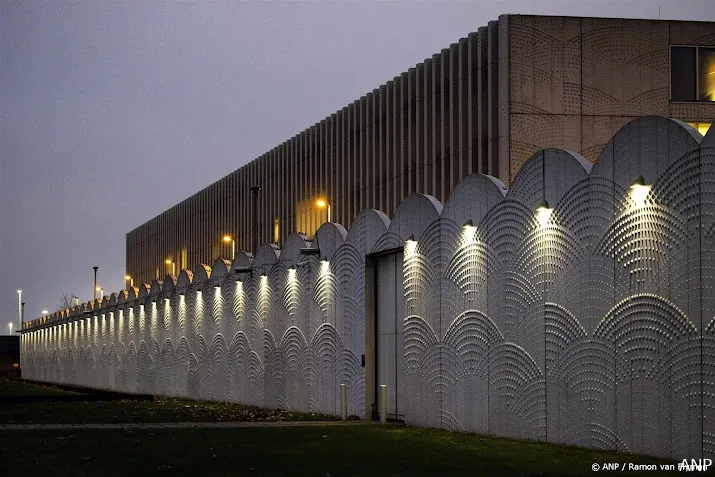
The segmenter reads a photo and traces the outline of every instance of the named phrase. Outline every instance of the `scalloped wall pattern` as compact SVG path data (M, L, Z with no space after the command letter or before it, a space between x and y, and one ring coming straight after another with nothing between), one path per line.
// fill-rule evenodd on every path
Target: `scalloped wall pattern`
M578 155L554 149L539 152L524 166L508 192L487 175L465 177L444 207L430 196L416 195L402 202L391 221L379 211L363 211L348 232L336 224L324 224L312 243L297 235L288 239L286 252L263 247L256 259L241 251L232 264L220 261L183 272L164 287L159 281L120 294L120 300L100 300L26 323L22 333L21 355L24 378L126 391L235 402L314 412L339 413L339 384L347 384L349 414L368 416L365 369L360 361L366 350L367 311L366 266L368 255L400 247L410 235L417 240L416 248L403 251L404 412L406 423L683 459L715 455L715 351L715 129L704 138L685 124L657 116L634 119L611 140L592 169ZM640 175L651 188L644 202L632 199L629 185ZM544 199L554 209L546 222L537 221L536 209ZM299 248L318 248L322 254L300 255Z

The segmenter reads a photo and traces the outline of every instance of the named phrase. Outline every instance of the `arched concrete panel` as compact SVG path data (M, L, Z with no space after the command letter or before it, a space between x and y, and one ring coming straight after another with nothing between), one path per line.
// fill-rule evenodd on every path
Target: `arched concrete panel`
M346 236L345 244L350 244L364 255L370 253L379 239L387 232L390 222L389 217L381 211L373 209L367 209L358 214Z
M192 284L193 280L193 272L190 270L181 270L177 279L176 288L184 289Z
M672 163L690 151L699 147L698 133L689 127L684 127L683 122L659 116L647 116L635 119L619 130L604 148L593 168L591 175L608 179L627 189L639 176L643 177L646 184L652 184Z
M270 243L265 243L260 245L257 251L255 261L254 259L253 266L256 267L262 267L267 269L275 263L280 255L280 250L278 246L274 244Z
M711 126L706 134L700 143L701 147L715 147L715 126Z
M195 267L193 272L193 276L192 285L200 287L211 277L211 267L205 264L200 264Z
M163 282L157 279L153 279L151 283L150 295L154 297L158 296L161 293L163 285Z
M138 286L138 299L143 299L149 296L150 296L151 288L151 284L147 283L143 283Z
M251 267L254 259L253 255L249 252L242 250L238 250L231 266L231 272L234 273L237 268L244 268Z
M535 209L545 200L553 208L575 184L587 178L592 165L578 154L560 149L551 148L540 151L531 157L520 169L506 195L507 199L519 201L531 210Z
M138 286L131 286L129 290L128 301L133 301L138 299L139 297L140 291Z
M117 303L117 298L118 298L116 293L112 293L109 295L109 299L107 305L108 306L115 306Z
M347 236L347 231L342 225L335 223L330 223L326 222L320 226L316 233L313 246L318 248L320 251L320 257L325 257L329 260L331 259L337 249L344 243Z
M219 280L225 277L230 273L231 267L231 261L226 259L218 258L213 262L211 277Z
M117 304L120 305L126 303L128 296L129 292L126 290L121 290L118 295Z
M411 195L401 202L397 208L388 228L388 234L394 234L404 242L411 234L418 241L423 232L432 222L440 217L443 206L435 197L426 194L416 193Z
M305 234L294 232L287 236L280 253L280 259L287 261L295 261L299 259L300 255L300 250L310 246L310 242Z
M499 202L504 199L507 192L506 186L498 179L491 176L479 174L472 174L462 179L454 188L442 210L441 217L451 220L459 225L463 225L467 220L471 220L474 226L477 226L484 216Z
M162 283L162 291L165 292L171 293L174 289L176 287L177 277L169 274L170 275L166 275Z

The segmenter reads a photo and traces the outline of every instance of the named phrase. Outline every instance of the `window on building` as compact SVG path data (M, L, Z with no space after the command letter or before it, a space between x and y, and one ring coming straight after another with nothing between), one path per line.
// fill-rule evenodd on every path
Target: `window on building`
M700 132L701 135L705 136L712 124L711 122L688 122L689 125Z
M671 46L671 101L715 101L715 48L711 47L679 46Z

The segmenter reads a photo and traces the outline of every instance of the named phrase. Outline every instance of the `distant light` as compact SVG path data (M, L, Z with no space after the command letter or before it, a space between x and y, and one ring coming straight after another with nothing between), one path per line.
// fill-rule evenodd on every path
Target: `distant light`
M639 176L632 184L630 187L630 194L633 201L636 207L641 207L645 205L647 197L651 189L651 185L646 185L642 176Z
M19 288L17 291L18 294L21 294L22 292L21 288L20 290Z
M316 205L319 207L325 207L327 204L326 200L320 199L316 201Z
M44 315L48 314L48 310L42 310L42 314Z
M548 202L544 200L536 209L536 217L541 226L546 226L548 223L551 216L553 212L553 208L550 208Z
M125 280L130 280L131 278L129 275L125 275Z
M100 287L96 287L96 291L100 291L102 289Z
M227 235L226 234L223 238L224 241L227 242L232 242L233 240L231 236Z
M166 259L165 262L167 264L172 264L173 262L172 260L168 259Z

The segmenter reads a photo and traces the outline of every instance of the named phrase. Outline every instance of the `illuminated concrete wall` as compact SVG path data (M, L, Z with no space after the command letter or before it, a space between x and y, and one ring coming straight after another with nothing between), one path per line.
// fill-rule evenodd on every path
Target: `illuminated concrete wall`
M369 262L375 253L404 248L404 412L406 423L680 458L714 455L715 425L715 255L715 130L704 137L680 121L646 116L629 123L607 144L595 165L570 152L550 148L535 154L522 168L508 191L498 180L482 175L470 175L459 183L444 206L431 196L416 194L401 202L392 219L377 211L362 211L348 232L337 224L323 224L312 244L293 233L282 250L263 244L254 260L243 252L231 264L222 260L87 305L25 324L22 342L22 370L26 378L123 390L338 413L340 383L349 386L349 414L370 415L375 396L374 338L366 330L375 330ZM650 189L630 187L639 175ZM536 212L545 199L552 211ZM318 254L304 254L307 247L320 249Z

